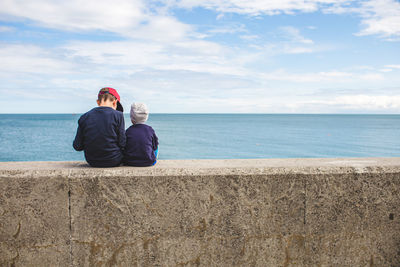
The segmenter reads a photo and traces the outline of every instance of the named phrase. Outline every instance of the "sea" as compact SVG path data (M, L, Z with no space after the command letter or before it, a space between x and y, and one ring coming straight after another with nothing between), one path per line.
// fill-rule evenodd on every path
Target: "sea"
M159 139L159 159L241 159L264 158L311 158L364 157L400 157L400 115L295 114L150 114L147 124L153 127ZM72 144L77 128L77 122L81 114L0 114L0 161L80 161L84 160L83 152L74 151ZM126 129L132 124L127 113L125 119Z

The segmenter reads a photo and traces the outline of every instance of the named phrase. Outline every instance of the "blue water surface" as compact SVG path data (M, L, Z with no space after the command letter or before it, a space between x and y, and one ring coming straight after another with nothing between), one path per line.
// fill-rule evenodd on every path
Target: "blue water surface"
M294 158L355 157L400 157L400 115L336 115L292 114L151 114L148 122L155 130L159 138L160 146L159 159L210 159L257 158ZM63 161L84 160L83 153L74 151L72 147L80 114L0 114L0 161ZM126 128L131 125L128 115L125 115Z

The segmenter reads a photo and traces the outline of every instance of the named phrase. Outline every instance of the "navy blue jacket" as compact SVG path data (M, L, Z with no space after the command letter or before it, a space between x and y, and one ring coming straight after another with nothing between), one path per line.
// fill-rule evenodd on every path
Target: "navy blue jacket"
M81 116L78 122L78 127L73 146L75 150L80 151L84 150L86 160L91 166L98 167L108 167L117 166L121 163L123 156L123 150L126 143L124 118L122 112L117 111L110 107L105 107L104 106L94 108Z
M154 152L158 147L158 139L152 127L145 124L135 124L126 129L126 145L124 153L124 164L132 166L141 166L139 167L149 166L153 165L156 160L156 157Z

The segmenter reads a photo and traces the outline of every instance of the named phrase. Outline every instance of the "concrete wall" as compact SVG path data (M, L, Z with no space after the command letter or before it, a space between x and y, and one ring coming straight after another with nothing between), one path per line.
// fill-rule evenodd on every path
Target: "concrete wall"
M367 266L400 266L400 158L367 158L361 159L205 160L160 161L156 167L144 168L122 167L107 169L90 168L82 162L50 162L0 163L0 266Z

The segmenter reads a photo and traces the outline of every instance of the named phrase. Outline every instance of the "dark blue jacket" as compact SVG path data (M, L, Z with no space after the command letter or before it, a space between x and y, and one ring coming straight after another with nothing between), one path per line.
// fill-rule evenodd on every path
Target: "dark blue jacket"
M135 124L126 129L126 145L124 153L124 164L132 166L141 166L139 167L149 166L153 165L156 160L156 157L154 152L158 147L158 139L152 127L145 124Z
M74 149L78 151L84 150L86 160L91 166L98 167L110 167L117 166L121 163L123 156L123 150L126 143L124 118L122 112L117 111L110 107L96 107L81 116L78 122L78 127L75 139L73 143Z

